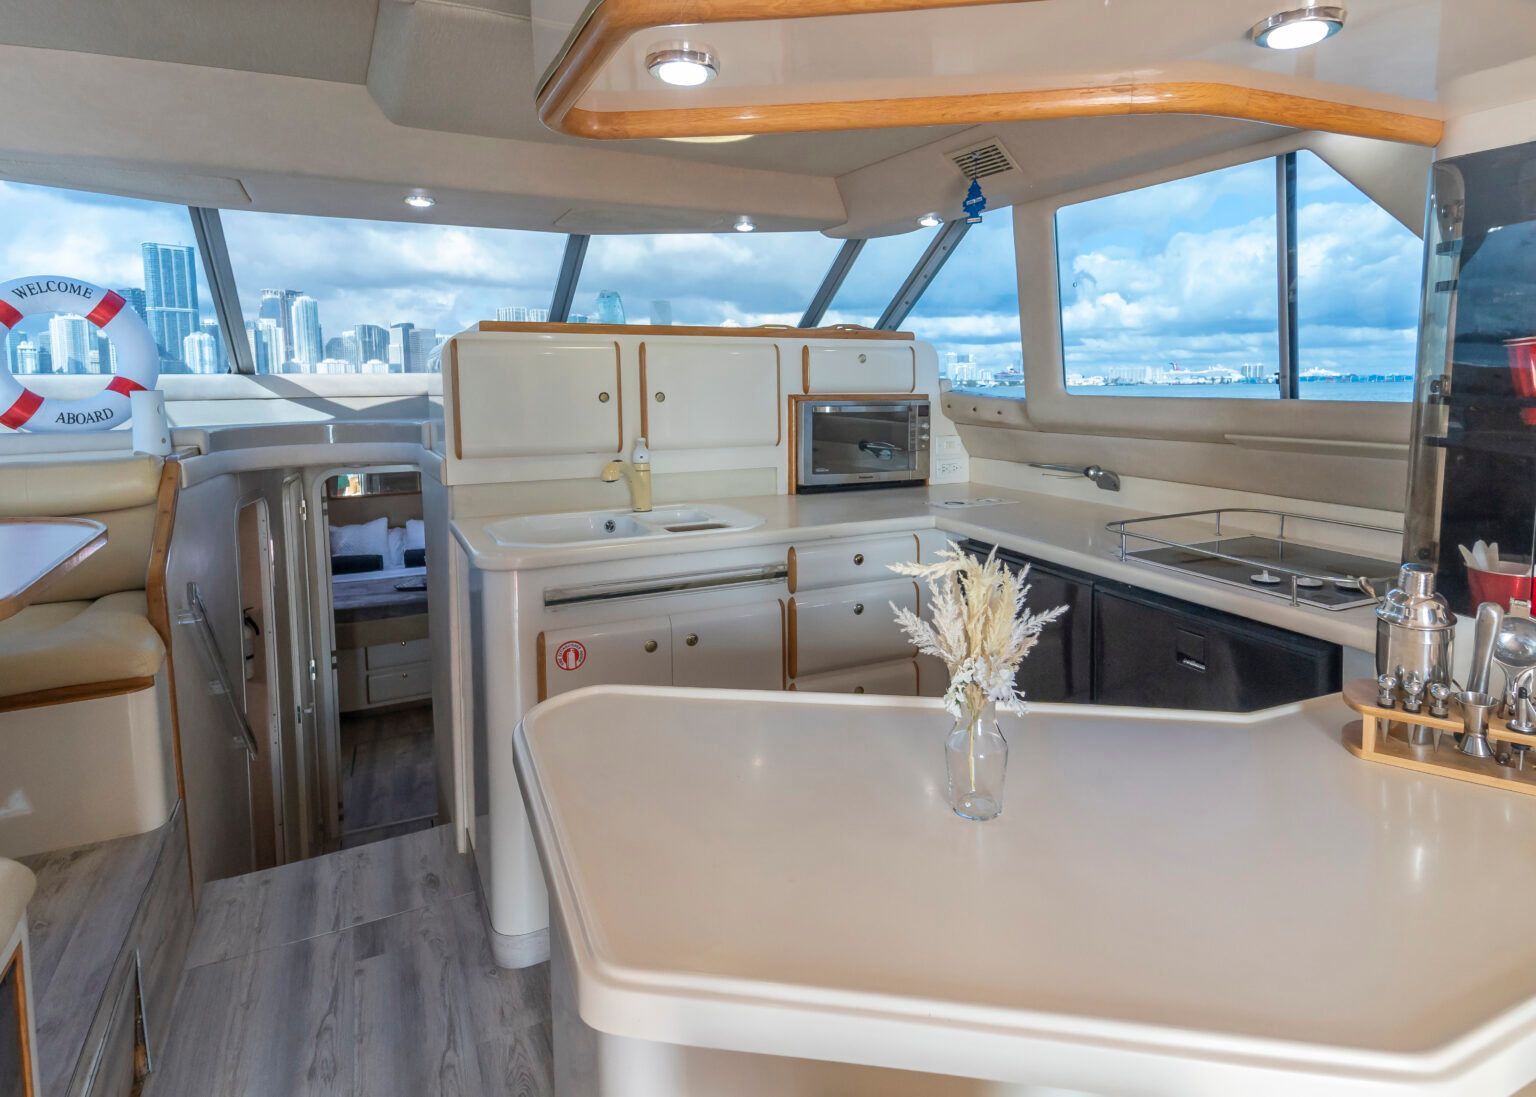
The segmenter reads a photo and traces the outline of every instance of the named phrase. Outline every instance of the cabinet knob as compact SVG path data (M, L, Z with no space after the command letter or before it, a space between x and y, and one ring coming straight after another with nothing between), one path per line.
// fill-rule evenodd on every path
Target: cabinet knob
M657 640L647 640L644 644L644 650L648 653L653 653L657 651L659 646Z
M699 640L699 636L693 632L687 635L685 642L690 647L698 645Z
M853 558L853 562L856 566L864 564L865 558L863 553L856 553Z
M598 396L599 403L606 403L610 401L610 394L606 391L601 391Z
M862 615L865 609L864 603L856 603L854 607L854 615Z
M867 354L863 353L860 353L857 358L857 361L861 364L867 363Z
M861 686L856 686L853 690L853 694L865 694L865 687Z
M666 398L666 394L663 392L657 392L654 397L656 402L660 403L665 402Z

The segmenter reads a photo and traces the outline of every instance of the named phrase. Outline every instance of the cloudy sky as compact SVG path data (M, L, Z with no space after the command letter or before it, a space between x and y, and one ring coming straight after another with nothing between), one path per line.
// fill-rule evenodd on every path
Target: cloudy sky
M1117 365L1239 368L1250 362L1274 371L1278 361L1274 162L1266 160L1061 209L1056 220L1067 369L1086 374ZM1319 367L1340 372L1413 372L1422 246L1418 238L1310 152L1298 156L1298 298L1301 368Z
M1085 374L1108 365L1273 365L1277 354L1272 161L1268 160L1063 209L1057 222L1068 368ZM327 338L361 323L413 322L448 334L511 306L548 307L564 243L562 235L225 211L223 221L245 317L254 317L262 288L295 289L317 297ZM1300 297L1303 365L1333 369L1406 368L1412 363L1420 251L1417 238L1307 152L1300 167ZM597 237L590 246L572 311L594 313L598 291L619 291L630 322L649 322L655 301L667 301L676 323L796 323L840 245L816 233L716 235ZM193 243L190 222L181 207L0 182L7 231L0 240L0 280L40 273L73 275L110 286L142 285L139 242ZM1017 367L1021 357L1010 209L1000 209L971 231L906 323L922 338L993 369ZM872 324L931 239L931 229L869 242L825 321Z

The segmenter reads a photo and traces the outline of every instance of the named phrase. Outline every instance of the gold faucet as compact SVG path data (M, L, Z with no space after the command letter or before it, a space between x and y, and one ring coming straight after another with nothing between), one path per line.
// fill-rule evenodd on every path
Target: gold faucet
M609 462L602 471L601 478L604 483L614 483L623 475L630 490L632 511L641 513L650 512L652 508L652 492L650 458L645 437L637 438L630 461L616 459Z

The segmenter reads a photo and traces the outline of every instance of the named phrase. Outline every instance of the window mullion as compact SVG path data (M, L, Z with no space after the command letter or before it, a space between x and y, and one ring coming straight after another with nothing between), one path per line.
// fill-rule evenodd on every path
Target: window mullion
M867 242L867 239L847 239L843 243L801 319L799 326L804 329L818 326L824 318L828 308L843 284L854 263Z
M568 234L559 274L551 302L549 320L555 323L567 323L591 236L580 234Z
M255 374L255 363L245 331L242 313L219 210L210 208L188 206L188 210L201 256L205 275L213 300L227 356L234 372L242 374Z
M1296 153L1291 151L1276 158L1276 219L1278 316L1279 396L1284 399L1299 399L1297 268L1297 180Z

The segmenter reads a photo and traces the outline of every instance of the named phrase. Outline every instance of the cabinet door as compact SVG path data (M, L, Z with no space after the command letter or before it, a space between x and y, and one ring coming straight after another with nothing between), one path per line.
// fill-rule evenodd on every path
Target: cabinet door
M909 658L873 666L868 666L803 677L796 680L791 688L798 692L810 692L896 696L916 696L919 691L919 671L915 661Z
M785 611L779 599L774 601L671 616L674 684L679 686L740 689L781 690L784 686L783 636Z
M670 686L672 679L672 644L669 618L662 616L650 618L541 633L538 638L539 696L541 700L585 686L603 684Z
M511 343L469 339L455 339L449 358L454 419L452 443L459 458L486 458L593 453L610 454L624 450L618 344L612 341Z
M792 678L910 657L912 649L894 620L891 604L917 613L919 607L917 587L910 579L897 579L796 595L789 603L789 673Z
M809 345L805 347L802 368L803 391L807 394L844 394L911 393L915 391L915 349L910 341L858 341L848 340L828 345Z
M782 431L778 347L768 340L709 341L695 338L670 342L647 342L640 345L642 433L656 450L778 445Z

